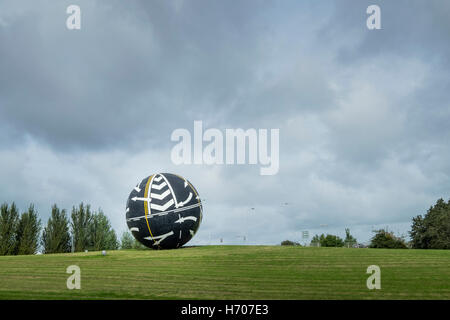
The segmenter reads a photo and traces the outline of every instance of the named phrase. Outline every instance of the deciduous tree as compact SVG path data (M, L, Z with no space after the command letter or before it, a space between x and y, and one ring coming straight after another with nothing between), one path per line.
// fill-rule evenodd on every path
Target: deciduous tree
M426 216L419 215L413 218L410 234L412 247L420 249L450 249L450 199L447 203L442 199L437 200L436 204L429 209L425 215Z
M391 232L389 232L383 229L382 229L374 231L376 233L375 234L371 240L371 242L369 246L371 248L388 248L403 249L407 248L407 246L405 242L402 238L396 236Z

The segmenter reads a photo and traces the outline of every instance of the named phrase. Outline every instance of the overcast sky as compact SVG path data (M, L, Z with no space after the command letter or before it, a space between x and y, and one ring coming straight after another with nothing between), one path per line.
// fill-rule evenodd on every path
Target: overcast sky
M138 181L156 172L172 172L186 177L197 189L204 201L204 218L199 231L189 244L218 243L221 237L225 244L243 243L241 236L246 235L247 243L276 244L286 239L301 240L301 231L333 233L343 236L347 226L360 242L370 240L372 227L388 227L398 233L407 234L412 216L424 213L440 197L448 200L450 192L450 1L297 1L202 1L198 0L146 1L91 0L87 1L1 0L0 5L0 202L16 202L22 210L34 202L45 224L53 202L69 210L82 201L105 211L119 235L126 230L125 205L129 194ZM170 156L173 145L169 135L178 127L193 131L193 120L202 120L204 128L280 129L280 168L277 175L261 176L256 165L173 165ZM71 3L81 6L81 30L68 30L66 9ZM381 6L381 30L368 30L366 9L371 3Z

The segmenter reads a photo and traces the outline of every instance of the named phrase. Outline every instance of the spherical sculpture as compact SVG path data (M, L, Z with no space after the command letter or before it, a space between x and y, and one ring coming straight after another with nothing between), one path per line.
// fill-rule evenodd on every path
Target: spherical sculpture
M127 224L134 237L141 243L149 248L160 249L170 249L180 247L189 241L194 235L198 229L202 219L202 204L196 189L184 178L175 174L165 173L159 173L151 176L143 180L132 190L127 202L126 213Z

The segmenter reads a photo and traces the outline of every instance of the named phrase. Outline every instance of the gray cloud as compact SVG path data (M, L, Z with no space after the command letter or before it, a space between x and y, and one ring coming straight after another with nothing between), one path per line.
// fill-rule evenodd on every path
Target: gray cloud
M65 2L48 8L48 2L40 1L24 6L24 13L9 19L8 26L3 28L0 34L2 63L0 67L3 71L0 80L2 100L2 119L15 125L18 131L25 130L58 147L77 146L98 147L123 142L127 143L134 138L147 138L157 144L159 139L155 137L158 133L169 134L171 129L165 121L169 121L173 127L200 117L215 115L217 108L226 108L239 90L251 81L254 65L259 60L255 27L246 22L244 8L234 9L219 2L206 2L177 8L163 2L153 2L151 8L145 1L129 6L117 1L107 4L100 2L81 2L83 17L83 29L78 32L68 32L63 28L65 20ZM196 10L203 10L209 14L198 15ZM248 6L247 12L254 11L254 7Z
M358 239L368 240L372 225L395 225L404 233L412 216L422 213L439 197L447 198L450 185L449 112L449 49L450 23L445 19L450 6L440 1L380 1L383 31L368 31L365 26L365 8L371 3L363 1L313 2L286 1L282 3L253 1L231 3L224 1L77 1L82 9L82 30L69 32L65 27L65 9L71 1L3 1L0 8L0 201L17 201L22 208L33 200L45 219L54 201L66 208L83 201L104 209L119 232L125 230L124 207L128 194L137 181L155 172L176 172L188 178L205 198L205 220L193 243L206 243L223 238L226 243L237 243L245 233L251 243L275 243L290 237L298 237L300 230L340 232L347 226L354 228ZM280 128L280 170L277 176L259 176L258 166L174 166L170 160L170 133L177 128L192 129L194 120L203 120L205 128Z

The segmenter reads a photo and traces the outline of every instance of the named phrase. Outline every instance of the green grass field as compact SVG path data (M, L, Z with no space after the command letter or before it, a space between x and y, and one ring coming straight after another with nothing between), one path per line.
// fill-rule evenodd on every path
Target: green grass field
M162 251L142 250L110 251L105 257L99 252L27 256L0 256L0 299L450 299L450 250L404 250L380 249L312 248L270 246L205 246ZM78 265L81 269L81 290L68 290L66 286L67 275L66 268L70 265ZM381 290L367 290L366 280L369 276L366 272L367 267L374 264L381 268Z

